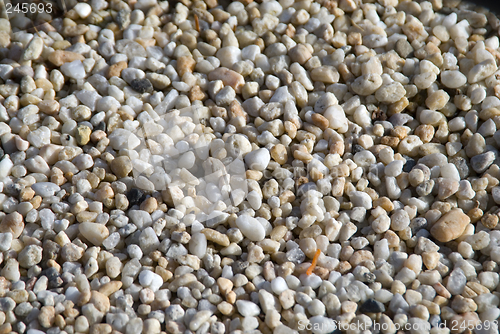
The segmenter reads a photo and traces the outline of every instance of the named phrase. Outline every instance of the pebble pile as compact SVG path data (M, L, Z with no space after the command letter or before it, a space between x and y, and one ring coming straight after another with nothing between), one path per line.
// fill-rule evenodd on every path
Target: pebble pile
M179 0L92 0L73 4L63 16L14 14L0 20L0 334L74 334L78 333L129 334L294 334L302 333L397 334L499 333L495 322L500 316L500 76L500 20L492 13L460 0L277 0Z

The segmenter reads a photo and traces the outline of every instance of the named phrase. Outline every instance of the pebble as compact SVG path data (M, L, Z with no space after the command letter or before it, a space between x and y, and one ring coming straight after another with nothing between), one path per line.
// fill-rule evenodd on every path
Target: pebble
M254 317L259 315L261 311L259 307L254 303L250 301L242 300L237 300L236 302L236 306L238 311L242 316L247 317Z
M252 241L260 241L264 239L266 234L265 230L261 223L255 218L243 214L236 219L236 226L238 227L245 237Z
M265 170L269 164L271 157L271 156L268 150L264 148L260 148L260 149L247 153L244 158L246 164L249 168L254 170L261 171Z
M109 236L109 230L103 225L95 223L88 222L84 222L79 224L79 232L89 241L93 244L97 246L101 245L104 240Z
M135 79L130 82L130 85L132 89L142 94L147 92L151 93L153 90L153 86L151 82L146 78L142 78L144 79Z
M60 66L61 72L68 77L76 80L77 79L84 79L86 76L86 74L84 66L81 60L73 60L75 61L65 63Z
M455 88L453 89L459 88L465 85L467 81L467 77L459 71L455 70L453 71L443 71L440 73L441 81L443 85L449 88Z
M452 209L452 210L439 219L432 227L430 230L431 235L439 241L442 242L448 242L456 239L460 237L469 223L470 223L470 218L459 209Z
M110 165L111 169L115 175L119 178L121 178L125 177L133 170L133 166L131 161L129 157L127 156L121 156L112 160ZM136 203L136 200L132 202ZM129 201L130 203L130 198Z

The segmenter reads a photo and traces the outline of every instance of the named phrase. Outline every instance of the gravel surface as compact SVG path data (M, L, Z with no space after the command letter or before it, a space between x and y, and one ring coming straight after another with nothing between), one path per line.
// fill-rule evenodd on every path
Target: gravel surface
M500 314L500 68L499 20L493 13L459 0L404 1L388 0L219 1L93 0L86 2L68 1L64 11L48 13L48 1L38 14L0 12L0 333L102 334L294 334L441 334L458 333L497 334Z

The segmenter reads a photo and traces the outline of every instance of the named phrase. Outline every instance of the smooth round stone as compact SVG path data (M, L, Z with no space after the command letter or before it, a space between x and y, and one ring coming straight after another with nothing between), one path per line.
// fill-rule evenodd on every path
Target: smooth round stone
M262 171L266 169L269 163L271 158L270 154L268 150L264 148L260 148L260 149L247 153L244 158L245 162L249 168L255 170Z
M104 225L95 223L88 222L84 222L79 224L79 231L86 239L92 243L97 246L101 245L104 240L109 236L109 232L108 228Z
M194 233L191 238L189 242L189 249L190 253L196 256L201 259L205 256L207 248L207 240L204 234L202 233Z
M37 245L29 245L26 247L19 253L18 258L19 265L24 268L29 268L39 263L42 259L42 251L43 251L42 247L41 247Z
M261 223L255 218L248 215L240 215L236 220L236 225L240 230L244 236L250 240L255 242L260 241L264 239L266 234L265 230Z
M35 192L35 194L44 197L54 196L56 192L60 191L60 187L57 185L53 183L49 182L40 182L32 185L31 187Z
M273 292L277 295L278 295L282 292L288 289L288 286L284 278L280 277L277 277L271 281L271 288Z
M75 5L74 9L80 17L80 18L84 19L88 17L90 14L92 10L92 8L89 4L85 3L79 3Z
M323 115L329 122L329 124L330 128L337 129L347 127L348 121L347 123L347 118L344 111L341 106L337 105L332 105L326 109Z
M232 46L227 46L229 47L224 47L218 50L216 54L216 57L220 60L221 64L222 67L231 68L237 62L241 60L241 51L238 47Z
M245 317L254 317L259 315L261 311L259 307L254 303L250 301L244 300L237 300L236 302L236 306L240 314Z
M449 88L453 88L455 89L461 87L466 84L467 80L467 77L459 71L457 70L453 70L455 71L442 71L440 75L441 75L441 81L443 85Z

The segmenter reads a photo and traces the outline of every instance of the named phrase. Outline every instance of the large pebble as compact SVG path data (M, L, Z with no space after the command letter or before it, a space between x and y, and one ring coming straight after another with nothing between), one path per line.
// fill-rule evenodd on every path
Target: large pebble
M79 224L79 232L89 241L93 244L97 246L101 245L104 240L109 236L109 230L105 225L96 223L84 222Z
M266 233L264 228L260 222L255 218L245 214L240 216L236 220L236 225L240 230L244 236L251 240L256 242L264 239Z
M269 151L265 148L260 148L260 149L247 153L244 158L245 162L249 168L255 170L262 171L266 169L270 161L270 155Z
M441 81L443 85L449 88L453 88L455 89L461 87L467 83L467 78L464 74L457 70L453 70L455 71L442 71L440 75L441 75Z
M457 208L453 209L442 217L434 224L430 230L431 235L439 241L442 242L448 242L456 239L462 235L465 229L470 222L470 218L460 209Z
M244 300L238 300L237 299L236 304L238 311L242 316L247 317L257 316L259 315L261 311L259 307L254 303L250 301Z
M229 85L234 89L237 94L241 93L241 90L245 84L245 81L242 75L236 72L225 67L220 67L208 73L208 78L210 81L221 80L225 85Z
M12 212L4 217L1 222L0 225L0 233L4 233L8 232L12 233L14 239L18 238L21 234L23 230L25 225L24 224L23 217L20 213L16 212Z
M361 76L354 80L351 86L352 90L357 94L364 96L370 95L376 92L378 88L380 88L383 82L382 77L378 74L370 73Z

